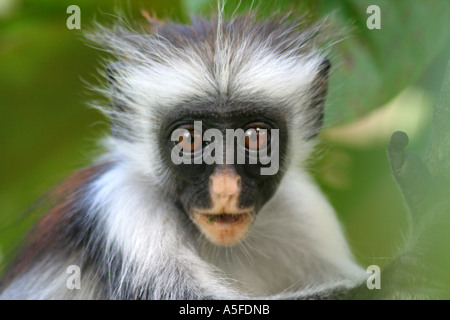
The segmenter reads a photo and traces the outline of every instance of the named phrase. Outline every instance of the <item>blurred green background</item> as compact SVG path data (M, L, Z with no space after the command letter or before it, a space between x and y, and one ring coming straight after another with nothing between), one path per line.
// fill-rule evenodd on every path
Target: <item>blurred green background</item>
M406 211L402 197L392 176L385 149L393 132L399 130L407 132L411 142L408 148L424 156L430 139L432 111L438 97L450 51L450 2L446 0L425 1L419 0L383 1L379 0L305 1L282 0L261 2L258 6L263 15L278 10L293 10L297 15L308 10L313 17L331 16L338 26L346 30L344 39L332 47L330 54L333 67L326 110L326 123L320 147L310 168L337 210L357 259L364 266L376 264L382 267L395 255L406 228ZM162 18L168 17L186 23L190 13L209 12L216 7L215 1L201 0L130 1L46 0L0 0L0 260L20 241L24 232L37 217L23 215L31 204L73 170L89 164L91 158L98 153L97 140L108 131L107 120L87 106L87 101L98 98L85 83L95 83L101 52L86 45L82 35L82 30L88 30L94 20L109 20L117 7L141 19L140 9L146 9ZM81 30L70 30L66 27L67 7L74 4L81 8ZM368 6L374 4L381 8L381 30L369 30L366 25ZM227 12L239 11L250 7L253 1L227 1ZM438 253L449 258L448 246Z

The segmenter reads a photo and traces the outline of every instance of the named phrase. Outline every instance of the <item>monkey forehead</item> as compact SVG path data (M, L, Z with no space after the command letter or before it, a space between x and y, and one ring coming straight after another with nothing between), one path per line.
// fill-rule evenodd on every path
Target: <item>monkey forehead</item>
M129 89L124 94L131 97L137 105L166 109L192 99L210 99L214 97L227 99L231 101L268 99L272 101L288 102L298 105L310 93L321 60L313 57L306 57L302 60L298 59L282 58L270 52L262 50L251 55L247 55L225 51L215 53L214 62L210 63L196 50L186 50L184 56L179 59L163 63L150 61L144 64L133 66L124 80L125 86L122 90Z
M217 17L210 20L194 18L191 25L180 25L168 22L146 31L133 31L126 27L116 26L112 29L103 28L94 41L98 42L125 64L123 69L119 71L120 93L141 105L168 108L192 97L202 98L217 95L233 99L250 99L256 95L269 98L300 103L311 87L323 58L322 52L315 44L320 30L319 26L301 26L281 20L258 21L251 15L229 20Z

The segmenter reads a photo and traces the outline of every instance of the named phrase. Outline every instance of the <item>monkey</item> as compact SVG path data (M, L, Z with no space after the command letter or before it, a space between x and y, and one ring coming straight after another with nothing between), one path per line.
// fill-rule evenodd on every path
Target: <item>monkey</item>
M106 96L108 103L96 106L111 122L111 133L103 141L104 153L89 166L76 172L49 193L50 207L28 236L25 248L20 252L2 279L0 299L329 299L344 298L363 284L368 274L356 262L334 209L306 169L306 165L314 151L323 122L328 80L331 66L322 34L327 26L322 22L308 24L279 16L262 19L251 13L227 18L220 12L209 18L193 17L187 25L168 21L149 21L144 24L116 23L111 26L100 26L87 37L112 56L105 67L105 84L97 90ZM74 290L67 286L68 269L71 265L80 267L80 288ZM265 148L278 160L271 175L261 173L271 165L263 164L258 153ZM217 135L208 140L206 133L210 128L228 137L227 130L240 130L220 153L219 147L226 144ZM205 153L210 145L215 147L214 163L206 163ZM238 162L238 150L246 161L256 151L256 163ZM179 154L195 163L173 162ZM181 134L172 136L177 129Z

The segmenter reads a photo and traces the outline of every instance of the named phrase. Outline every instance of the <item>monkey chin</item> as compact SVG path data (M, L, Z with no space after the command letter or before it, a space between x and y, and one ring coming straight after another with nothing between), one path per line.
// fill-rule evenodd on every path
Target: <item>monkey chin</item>
M253 209L241 211L234 213L209 213L207 212L194 210L191 215L192 219L205 237L214 244L222 246L233 246L243 239L247 234L250 228L250 226L253 220Z

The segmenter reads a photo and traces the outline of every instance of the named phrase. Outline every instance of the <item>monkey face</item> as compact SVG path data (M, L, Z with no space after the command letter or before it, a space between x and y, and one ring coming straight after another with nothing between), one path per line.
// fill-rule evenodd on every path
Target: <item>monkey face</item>
M168 202L175 203L207 239L218 245L233 245L244 238L261 209L275 192L286 169L287 161L303 161L309 154L314 144L309 142L318 134L323 121L323 112L329 63L324 57L324 53L313 45L316 31L296 32L294 26L274 28L278 23L268 28L249 28L250 24L230 22L217 30L218 23L201 22L192 27L181 29L164 24L157 28L155 37L141 36L115 36L107 38L119 57L127 57L119 63L112 64L107 73L114 108L109 113L112 123L112 131L126 157L142 169L143 174L155 181L162 194L169 195ZM287 157L288 128L293 147ZM228 130L241 130L237 137L228 137ZM196 122L202 125L196 131Z
M177 116L168 116L160 135L161 152L170 173L171 188L179 206L207 239L216 245L229 246L234 245L246 236L259 211L275 192L284 172L286 147L288 134L286 122L276 111L249 103L237 106L230 103L212 107L199 105L192 107L185 106L180 108Z

